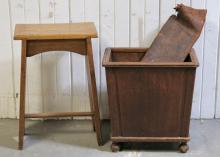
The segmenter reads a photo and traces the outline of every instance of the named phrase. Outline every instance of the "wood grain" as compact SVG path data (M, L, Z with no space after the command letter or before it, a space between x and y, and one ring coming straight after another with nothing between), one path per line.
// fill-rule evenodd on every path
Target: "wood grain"
M87 0L30 0L26 1L22 0L5 0L2 2L0 18L6 23L0 25L2 45L1 48L2 64L5 64L7 56L12 56L12 61L10 70L6 72L9 77L9 73L13 74L11 79L5 79L2 76L2 84L6 86L10 82L14 85L13 93L9 93L2 86L1 98L0 96L1 106L1 110L5 112L0 112L1 117L18 118L19 104L19 90L20 60L20 41L12 41L12 45L5 36L13 36L15 24L34 23L45 23L45 24L57 22L67 23L83 21L90 21L95 22L100 38L92 39L93 45L94 57L97 80L97 85L103 94L99 94L102 98L101 112L104 119L109 118L108 113L108 106L106 103L107 100L105 96L106 91L105 74L104 70L100 66L100 60L106 47L113 46L115 44L120 47L127 43L128 39L124 40L125 37L120 38L120 35L124 34L129 38L130 46L146 46L144 39L151 38L151 32L146 37L144 33L145 26L152 22L151 17L155 20L156 12L152 14L147 11L145 5L148 0L131 0L129 4L126 2L125 7L120 10L121 1L116 3L112 0L95 1ZM68 52L60 57L62 53L52 52L33 57L27 60L27 70L28 94L26 104L28 110L34 112L40 112L43 108L48 111L59 111L58 105L53 106L50 104L57 104L71 94L70 87L70 83L74 84L72 91L73 96L71 108L75 111L89 110L89 100L83 95L89 95L86 91L87 85L85 74L85 65L83 75L78 69L83 69L84 62L79 54L71 54L75 59L68 61ZM200 64L197 74L193 104L192 118L207 118L220 117L220 103L215 82L220 82L214 79L219 73L217 51L219 34L218 33L219 23L218 25L219 8L218 1L212 0L206 0L196 1L192 0L191 3L194 8L208 8L207 24L204 35L195 46ZM159 16L160 22L161 27L169 16L174 13L175 0L160 0L159 8L160 12ZM126 14L125 22L130 26L126 26L126 29L122 29L125 24L120 22L120 18ZM69 99L65 99L65 111L69 106ZM178 0L179 3L189 4L189 0ZM16 101L16 105L12 107L4 104L10 103L12 106L12 101ZM68 72L72 65L72 69L70 75ZM48 95L42 97L42 93ZM73 93L81 93L79 96ZM56 99L53 99L55 94L57 95ZM2 66L2 70L7 67ZM126 33L129 28L129 34ZM149 14L148 18L144 17ZM5 96L9 94L11 97ZM9 28L11 32L7 31ZM55 64L57 68L53 67ZM14 112L16 109L16 115ZM202 113L200 116L200 110ZM118 15L118 17L113 16Z
M143 46L149 47L154 39L158 33L159 32L160 20L159 16L160 12L160 0L145 0L145 6L144 27L144 34Z
M97 32L95 27L93 23L91 22L84 22L86 23L82 23L62 24L39 24L35 25L29 24L17 24L15 29L14 38L16 40L32 40L51 39L77 39L96 38L97 36Z
M67 39L65 40L32 40L28 41L27 48L28 49L27 53L27 57L30 57L36 55L40 53L42 53L50 51L60 51L63 53L62 51L69 51L78 53L82 55L85 55L86 53L86 44L85 40L75 40Z
M43 106L43 98L42 79L42 55L38 55L34 57L32 57L27 59L27 82L26 80L27 87L26 96L28 99L26 105L26 109L27 107L26 113L37 112L42 112ZM25 20L27 23L32 24L39 23L40 21L40 11L39 0L27 0L29 1L25 1L24 11L25 13ZM27 55L28 53L29 49L28 51L27 49Z
M13 82L15 90L14 93L19 95L20 93L20 75L21 57L21 43L22 42L13 40L12 50L13 62L13 76L14 74ZM14 28L15 30L15 25L18 23L25 23L24 1L25 0L10 0L10 6L11 26L11 35L13 39ZM19 97L15 97L16 105L16 118L20 117L19 116ZM27 100L26 102L28 102Z
M167 67L198 67L199 65L199 63L194 50L192 48L192 50L189 56L190 56L193 62L149 62L151 63L145 62L140 62L140 59L146 54L148 49L146 48L107 48L105 52L105 56L103 58L103 62L102 62L105 67L115 67L119 66L124 67L142 67L146 66L151 67L162 67L160 66ZM126 56L125 54L126 52Z
M15 118L16 116L16 109L14 95L14 84L13 82L14 78L13 71L13 65L12 44L11 40L12 40L11 36L10 23L10 17L8 1L7 0L3 0L2 2L1 0L0 11L0 21L5 21L1 23L0 30L0 71L1 75L0 80L1 84L0 91L0 118Z
M177 16L173 15L169 18L160 31L149 48L148 51L141 61L144 62L163 62L167 61L174 62L183 62L191 50L194 44L199 37L205 22L207 10L203 9L195 9L181 4L176 6Z
M200 65L197 69L195 81L195 85L193 101L192 108L192 117L190 118L196 118L200 117L201 110L202 88L203 72L204 50L204 44L203 46L204 40L204 27L203 30L199 38L195 44L194 47L195 51L198 52L197 55L199 61L201 66ZM192 1L192 7L197 8L205 8L205 4L206 0L202 0L200 1Z
M75 111L85 111L90 110L89 97L88 87L86 71L86 65L85 58L82 56L75 53L72 53L71 56L71 61L72 87L72 110ZM85 10L86 6L87 5L85 0L70 0L70 21L71 23L84 22L86 21L86 15L87 11Z
M146 43L144 43L144 39L146 38L144 32L144 25L146 18L144 18L145 16L145 0L139 0L137 4L137 1L135 0L131 0L130 3L130 31L129 35L130 39L130 46L133 47L141 47L146 46ZM146 23L150 22L151 21L146 21ZM109 46L111 46L110 44Z
M27 47L26 43L28 43L24 40L23 42L22 40L22 44L21 61L21 67L20 84L20 101L19 118L19 139L18 148L21 149L23 148L23 138L25 131L25 101L26 85L26 45Z
M100 3L101 10L100 11L100 22L101 20L100 27L100 32L101 30L100 39L100 49L101 53L100 54L100 58L103 58L105 49L110 46L113 47L115 46L115 27L114 22L115 18L114 5L115 0L105 0ZM100 71L101 87L102 85L100 92L100 104L102 104L100 107L101 112L103 117L108 117L108 111L107 96L106 77L105 73L104 68L101 68Z
M90 38L86 40L86 45L87 53L86 57L87 73L88 80L89 94L91 110L93 112L95 112L95 114L93 118L93 122L95 130L96 131L98 144L101 145L102 143L101 126L100 115L98 101L97 89L96 82L95 73L93 57L92 46L91 40Z
M84 2L85 4L84 8L85 12L85 21L93 21L96 27L98 35L99 37L100 31L100 27L99 29L100 24L99 17L100 8L99 4L99 0L92 0L94 1L89 0L85 0ZM100 82L100 67L101 69L100 60L101 60L100 53L100 39L98 38L94 38L90 40L92 40L92 44L93 56L95 69L96 81L98 97L98 101L99 101L100 95L100 91L101 87ZM84 104L87 106L89 106L89 104ZM88 103L88 99L87 101L84 103ZM100 116L102 117L102 114L100 113L101 114ZM86 88L87 90L88 92L88 88Z
M217 75L216 70L219 69L218 66L217 61L217 57L219 53L219 27L220 29L219 21L215 21L220 17L220 1L216 0L207 0L206 3L206 7L208 10L207 15L207 19L205 27L204 42L204 48L203 75L203 83L202 90L201 111L201 117L211 119L209 118L214 118L215 115L216 105L218 109L219 107L219 92L216 96L217 89L220 87L216 86L216 82ZM218 99L216 102L216 98Z
M117 142L181 142L179 141L183 142L187 142L191 139L188 137L111 137L111 140Z
M20 94L21 92L20 101L20 109L19 114L20 112L19 123L19 149L23 149L23 138L25 129L25 101L26 69L26 57L30 57L39 53L42 53L46 51L60 51L64 50L73 52L77 52L81 54L85 57L87 66L88 84L91 109L91 112L62 112L62 106L60 112L47 113L31 114L26 114L26 118L38 118L57 117L88 116L92 116L93 123L95 131L96 131L98 144L100 145L102 144L100 115L99 111L97 91L94 65L91 39L90 37L85 39L80 38L74 39L70 37L70 39L46 39L26 40L22 40L22 46L21 65ZM59 25L58 29L59 31L61 26L63 25ZM43 32L46 30L42 30ZM90 25L89 23L86 24ZM34 25L37 26L38 24Z
M110 113L112 137L111 139L113 142L128 142L132 141L139 142L187 142L189 139L189 129L190 119L195 73L198 62L194 51L193 50L184 62L170 62L159 64L161 62L140 64L139 60L140 60L147 49L142 48L138 49L114 48L107 48L103 60L103 65L106 69L108 96Z
M67 117L71 117L78 116L76 117L83 116L94 116L94 112L61 112L63 113L59 112L54 112L52 113L35 113L25 114L25 118L49 118L54 117L52 118Z

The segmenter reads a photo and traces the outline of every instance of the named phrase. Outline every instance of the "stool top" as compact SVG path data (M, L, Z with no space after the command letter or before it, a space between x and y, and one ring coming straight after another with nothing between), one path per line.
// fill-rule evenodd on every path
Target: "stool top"
M16 24L14 36L15 41L16 40L29 40L58 39L80 39L93 38L97 38L97 32L94 23L90 22L84 22L82 23L76 23L66 24L62 23L58 24Z

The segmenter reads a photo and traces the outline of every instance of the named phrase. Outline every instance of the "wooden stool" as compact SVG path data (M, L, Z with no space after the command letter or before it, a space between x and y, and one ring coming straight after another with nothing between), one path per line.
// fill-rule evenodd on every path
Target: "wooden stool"
M15 29L14 40L22 40L21 64L20 85L20 96L19 129L19 141L18 148L21 149L23 148L23 138L25 131L25 118L37 118L60 117L87 116L91 116L92 118L94 130L96 131L97 139L99 146L102 143L100 125L100 117L98 105L97 90L96 86L95 73L92 48L91 38L96 38L97 34L96 29L93 23L76 23L74 24L17 24ZM86 66L88 78L89 94L90 100L91 112L73 112L51 113L25 114L25 91L26 69L26 57L30 57L40 53L46 52L49 51L68 51L78 53L86 56Z

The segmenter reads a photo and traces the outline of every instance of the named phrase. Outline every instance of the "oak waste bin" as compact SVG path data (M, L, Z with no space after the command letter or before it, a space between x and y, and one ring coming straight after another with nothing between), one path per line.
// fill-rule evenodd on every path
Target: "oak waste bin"
M107 48L103 58L103 65L106 71L107 86L111 125L111 129L112 151L116 151L120 150L120 143L127 142L178 142L180 151L185 153L188 149L187 143L189 140L189 129L193 92L196 69L198 65L198 61L194 50L191 51L184 62L150 62L140 62L141 58L147 53L147 48Z

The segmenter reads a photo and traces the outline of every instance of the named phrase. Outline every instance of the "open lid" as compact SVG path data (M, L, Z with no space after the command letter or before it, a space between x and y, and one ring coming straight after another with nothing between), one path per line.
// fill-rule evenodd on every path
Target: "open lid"
M205 21L207 10L203 9L196 9L179 4L179 5L175 8L178 13L176 17L176 15L172 15L164 25L148 50L148 51L143 57L141 61L142 62L183 62L187 56L190 52L194 44L199 37L201 33Z

